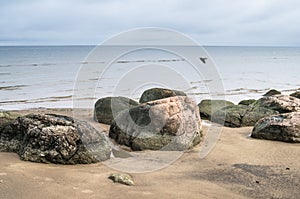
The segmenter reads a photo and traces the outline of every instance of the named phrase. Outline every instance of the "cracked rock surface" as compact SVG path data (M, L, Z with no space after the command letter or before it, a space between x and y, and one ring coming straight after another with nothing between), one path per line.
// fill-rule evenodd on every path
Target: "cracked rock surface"
M16 152L22 160L45 163L72 164L88 164L106 160L110 157L111 149L109 142L103 133L99 132L87 123L83 121L77 120L66 116L51 114L30 114L25 116L19 117L10 124L10 128L0 132L0 151L11 152Z
M280 113L284 113L300 111L300 99L297 98L292 96L284 95L272 95L274 96L270 96L264 97L258 100L255 104L255 106L258 106L268 108L279 112Z
M109 136L119 144L128 146L133 150L167 150L171 151L173 150L182 151L191 148L200 142L202 137L201 130L201 121L197 104L189 97L181 96L176 97L172 97L149 102L122 112L116 117L110 128Z
M255 125L252 132L251 137L256 138L270 140L282 141L285 142L300 143L300 112L291 112L293 113L289 113L272 116L264 118L258 121Z

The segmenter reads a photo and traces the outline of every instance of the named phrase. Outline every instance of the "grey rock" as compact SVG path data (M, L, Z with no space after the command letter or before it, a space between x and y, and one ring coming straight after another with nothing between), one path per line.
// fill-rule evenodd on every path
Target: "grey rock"
M139 103L131 99L124 97L105 97L107 98L102 98L98 100L95 104L94 114L94 118L100 123L111 125L112 122L115 116L119 114L122 111L133 107L139 105Z
M252 104L256 102L258 100L253 99L249 99L247 100L243 100L238 103L238 105L247 105L247 106Z
M156 100L170 97L179 96L186 96L186 94L184 92L176 90L172 90L163 88L152 88L143 92L143 93L139 101L141 103L145 103L147 102Z
M228 127L234 127L253 126L260 119L264 117L276 114L279 112L262 107L249 106L241 105L231 105L233 106L228 106L223 108L223 109L217 111L213 114L212 121L216 122Z
M128 174L118 173L113 173L115 174L111 174L108 178L112 180L114 183L118 183L130 186L133 186L135 184L132 176Z
M11 148L7 147L9 152L16 152L22 160L45 163L72 164L88 164L106 160L110 157L111 149L108 140L102 132L99 132L86 122L74 119L70 117L60 115L48 114L30 114L25 116L19 117L13 122L12 130L3 132L4 137L13 138L7 143L11 143L13 139L15 147Z
M149 102L122 112L116 117L110 128L109 135L112 138L118 143L129 147L133 150L185 150L191 148L201 141L201 121L197 104L188 97L182 96L172 97Z
M300 143L300 112L291 112L293 113L288 113L276 115L274 116L266 117L258 121L255 125L252 132L251 137L260 139L273 140L287 142L296 143Z
M300 91L297 91L291 94L290 95L290 96L295 97L299 99L300 99Z
M281 92L274 89L269 90L268 92L263 95L264 96L271 96L281 94Z
M20 115L8 112L1 111L0 114L0 152L17 152L19 148L19 140L20 140L22 135L18 134L18 132L14 131L13 128L13 123L17 117L21 116Z
M206 119L210 120L212 115L215 111L219 110L227 106L233 105L235 104L229 101L223 100L210 100L206 99L208 100L202 100L198 105L200 113L200 115L202 119Z
M280 113L286 113L291 112L300 111L300 99L291 96L285 95L272 95L274 96L270 96L264 97L260 99L253 105L263 107L270 109L278 111Z

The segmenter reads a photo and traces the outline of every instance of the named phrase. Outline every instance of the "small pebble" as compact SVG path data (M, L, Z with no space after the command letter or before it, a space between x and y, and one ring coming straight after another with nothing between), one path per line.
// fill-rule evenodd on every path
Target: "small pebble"
M112 180L115 183L119 183L130 186L134 185L133 177L130 175L129 174L115 173L116 174L111 174L108 178Z
M254 181L258 184L261 182L258 181Z
M288 168L287 166L286 170L290 170L289 166Z
M3 183L5 181L1 180L0 179L0 183Z

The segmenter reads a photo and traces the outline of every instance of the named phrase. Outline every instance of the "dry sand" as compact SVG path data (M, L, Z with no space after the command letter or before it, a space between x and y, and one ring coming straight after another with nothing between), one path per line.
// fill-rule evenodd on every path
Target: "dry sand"
M271 141L259 140L250 138L251 127L233 129L224 127L217 144L211 153L203 159L199 159L199 147L185 153L175 162L171 165L158 171L145 173L133 174L136 185L131 187L120 184L115 184L107 177L116 171L101 163L89 165L65 165L43 164L21 161L15 153L0 153L0 199L30 198L34 199L61 198L129 198L133 199L160 198L257 198L299 198L300 192L300 144L293 144ZM50 110L36 110L21 111L21 115L30 112L48 112L70 115L69 110L62 109ZM91 123L96 127L108 128L106 126L93 123L91 118ZM203 131L208 131L206 126Z

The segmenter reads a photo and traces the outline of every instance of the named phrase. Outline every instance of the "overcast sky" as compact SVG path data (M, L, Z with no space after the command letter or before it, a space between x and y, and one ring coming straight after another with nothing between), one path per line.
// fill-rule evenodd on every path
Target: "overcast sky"
M98 44L113 35L129 29L141 27L160 27L173 29L190 36L203 45L248 45L281 46L300 46L300 0L294 0L171 0L58 0L0 0L0 45L39 45L90 44Z

